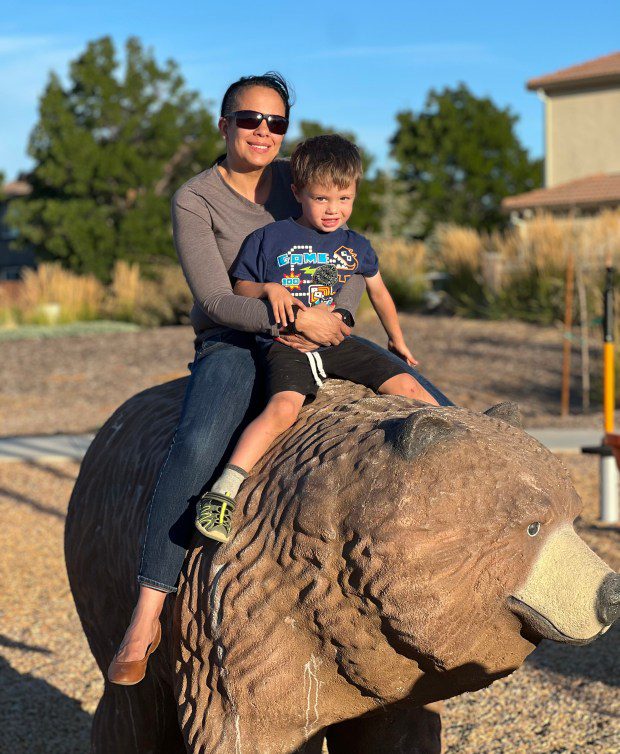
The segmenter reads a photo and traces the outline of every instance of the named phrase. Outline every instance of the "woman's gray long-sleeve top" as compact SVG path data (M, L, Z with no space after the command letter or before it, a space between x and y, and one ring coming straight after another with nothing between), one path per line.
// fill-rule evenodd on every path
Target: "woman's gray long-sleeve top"
M216 166L205 170L188 181L175 194L172 201L172 216L175 247L184 273L194 298L191 320L196 336L196 344L226 328L250 332L279 333L267 301L234 295L228 271L235 259L245 238L252 232L274 221L300 216L301 210L290 189L291 182L290 167L287 160L278 159L272 162L272 185L269 197L265 205L256 204L239 194L224 180ZM365 283L360 275L353 275L336 296L336 305L355 314Z

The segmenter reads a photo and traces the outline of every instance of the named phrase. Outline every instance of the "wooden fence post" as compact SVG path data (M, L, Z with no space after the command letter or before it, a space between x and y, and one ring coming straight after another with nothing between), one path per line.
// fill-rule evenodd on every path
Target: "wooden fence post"
M567 258L565 293L565 314L564 323L563 346L562 386L561 393L561 416L564 417L568 416L570 403L570 365L572 345L571 339L574 278L574 256L572 251L570 251Z

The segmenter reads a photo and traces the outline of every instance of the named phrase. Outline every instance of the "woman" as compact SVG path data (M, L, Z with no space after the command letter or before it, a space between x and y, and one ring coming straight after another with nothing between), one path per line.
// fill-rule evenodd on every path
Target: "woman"
M161 471L150 504L139 572L140 593L130 624L107 674L111 681L127 685L139 682L144 676L147 660L159 641L159 618L167 593L174 593L193 527L194 504L245 424L255 387L254 332L276 334L288 345L304 350L317 344L336 345L352 332L349 327L365 284L359 276L353 276L340 291L334 310L322 304L300 312L295 323L299 335L280 334L266 301L233 295L227 272L247 234L273 221L299 215L299 208L292 194L288 162L276 159L288 124L290 101L286 82L277 74L269 73L262 76L245 77L232 84L224 95L218 127L227 147L225 157L181 187L173 199L172 210L175 245L195 302L192 312L196 350L179 423ZM450 401L415 371L413 375L444 406Z

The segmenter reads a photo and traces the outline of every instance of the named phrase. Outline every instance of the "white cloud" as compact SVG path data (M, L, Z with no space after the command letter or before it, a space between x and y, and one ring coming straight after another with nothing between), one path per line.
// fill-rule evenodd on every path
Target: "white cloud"
M50 37L38 36L12 36L0 35L0 56L4 56L36 50L50 45L54 42Z

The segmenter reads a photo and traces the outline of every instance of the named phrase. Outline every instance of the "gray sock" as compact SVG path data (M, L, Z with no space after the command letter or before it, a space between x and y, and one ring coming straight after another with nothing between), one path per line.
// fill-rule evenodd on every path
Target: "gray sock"
M229 464L225 466L221 475L214 484L211 490L212 492L232 498L235 498L241 485L245 479L250 475L240 467Z

